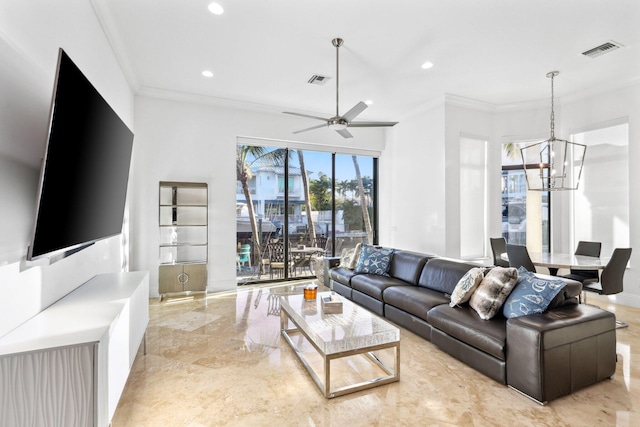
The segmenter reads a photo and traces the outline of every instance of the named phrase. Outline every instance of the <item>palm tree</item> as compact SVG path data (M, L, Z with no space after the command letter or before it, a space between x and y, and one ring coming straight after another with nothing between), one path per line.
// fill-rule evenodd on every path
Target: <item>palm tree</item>
M274 163L282 162L282 160L286 154L286 150L280 148L269 152L265 147L259 146L255 146L237 145L237 151L236 166L237 180L241 183L247 206L254 243L254 254L261 249L261 237L258 231L258 227L253 203L249 186L249 182L252 177L251 166L258 161L268 160Z
M342 195L342 197L346 198L346 192L348 191L349 187L349 181L347 180L336 181L336 187L338 194Z
M316 236L315 229L311 212L312 212L308 178L307 177L307 173L304 162L303 150L297 150L302 181L303 181L305 204L306 209L307 213L307 219L309 234L309 239L312 244L315 244L316 240Z
M509 159L515 160L517 149L519 148L517 143L512 142L508 142L508 143L503 144L503 149L505 153Z
M372 228L369 216L364 187L362 177L360 171L359 164L356 155L352 156L357 180L358 190L360 197L360 202L362 209L364 222L369 244L373 244L373 237Z
M358 183L357 178L356 180L352 180L348 182L347 187L347 191L351 193L350 196L351 199L353 199L356 193L358 187Z

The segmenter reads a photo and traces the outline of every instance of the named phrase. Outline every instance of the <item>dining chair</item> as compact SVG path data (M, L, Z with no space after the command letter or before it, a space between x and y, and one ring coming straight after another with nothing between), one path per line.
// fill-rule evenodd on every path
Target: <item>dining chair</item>
M584 284L588 282L597 282L599 279L599 270L579 270L571 269L569 274L560 276L563 277L578 281ZM581 255L595 257L600 257L601 249L601 242L579 241L574 255Z
M282 241L277 242L268 244L269 252L269 264L270 276L273 277L274 271L278 271L284 278L284 271L287 267L291 272L291 261L287 262L285 258L285 247Z
M519 268L521 266L527 270L535 273L536 269L530 257L526 246L514 245L510 244L506 244L506 250L509 260L509 267Z
M508 261L501 259L502 254L506 252L506 240L503 236L498 238L490 238L490 242L492 250L493 256L493 260L494 266L506 267L510 266Z
M615 248L609 261L600 274L600 282L591 282L583 284L583 301L586 305L586 298L587 292L593 292L602 295L610 295L619 293L623 291L623 278L632 250L631 248ZM628 326L626 323L616 320L616 324L618 328Z
M321 236L320 237L316 237L314 241L312 242L312 246L313 246L324 249L326 254L327 238L328 237Z

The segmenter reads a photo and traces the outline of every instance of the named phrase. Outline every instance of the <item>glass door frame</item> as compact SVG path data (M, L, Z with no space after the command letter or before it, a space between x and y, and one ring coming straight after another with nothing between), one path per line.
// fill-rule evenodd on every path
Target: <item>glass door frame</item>
M378 245L379 210L378 206L379 192L379 173L378 156L372 154L366 153L332 152L321 150L313 150L313 147L306 148L302 147L284 147L276 142L272 145L262 143L252 144L242 143L238 141L237 145L256 145L268 148L285 150L286 155L283 156L284 182L283 203L284 209L284 214L282 220L282 241L285 242L284 249L284 255L286 260L290 260L292 255L289 246L290 233L289 226L290 222L289 213L290 200L289 193L290 189L289 168L291 154L299 150L311 152L316 151L331 154L331 211L330 215L331 227L331 235L329 236L331 240L330 253L324 255L334 257L340 255L336 253L336 234L337 216L336 193L336 155L344 155L368 157L372 160L372 174L371 211L370 218L373 244ZM289 273L289 269L285 268L281 279L275 279L271 278L261 279L259 275L257 281L263 282L268 281L290 280L296 277ZM299 278L306 278L309 276L302 276Z

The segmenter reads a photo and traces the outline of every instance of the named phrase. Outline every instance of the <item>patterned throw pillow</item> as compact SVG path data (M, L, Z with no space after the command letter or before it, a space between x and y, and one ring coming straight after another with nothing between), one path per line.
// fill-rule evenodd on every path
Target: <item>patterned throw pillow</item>
M385 276L389 276L388 272L390 267L390 263L393 255L394 249L390 248L378 248L368 245L362 245L360 255L354 271L356 273L366 273Z
M514 268L493 267L486 275L476 290L472 295L469 302L470 306L476 311L481 319L488 320L495 316L513 289L518 279L518 271Z
M357 260L357 258L355 258L355 248L346 248L342 250L340 262L339 267L345 268L354 270L352 269L355 268L350 265L353 265L354 259Z
M361 243L359 243L353 248L346 248L342 250L340 262L339 267L345 268L347 269L354 270L359 259L360 254L361 250Z
M356 266L360 256L361 250L361 243L357 243L356 247L354 249L354 253L351 262L347 268L354 270Z
M460 279L451 295L450 307L457 306L469 301L473 293L484 278L484 269L479 267L472 268Z
M537 313L543 313L555 297L567 284L561 280L547 280L536 277L533 273L528 271L522 267L518 268L519 279L514 289L505 302L503 309L504 317L511 318Z

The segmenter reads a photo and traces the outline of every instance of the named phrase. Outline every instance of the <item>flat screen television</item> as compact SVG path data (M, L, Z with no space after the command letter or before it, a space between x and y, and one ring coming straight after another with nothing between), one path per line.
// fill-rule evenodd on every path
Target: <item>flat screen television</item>
M121 234L122 228L133 141L133 133L119 117L64 51L60 48L50 112L49 132L40 177L35 220L31 242L27 255L28 260L74 252L102 239Z

